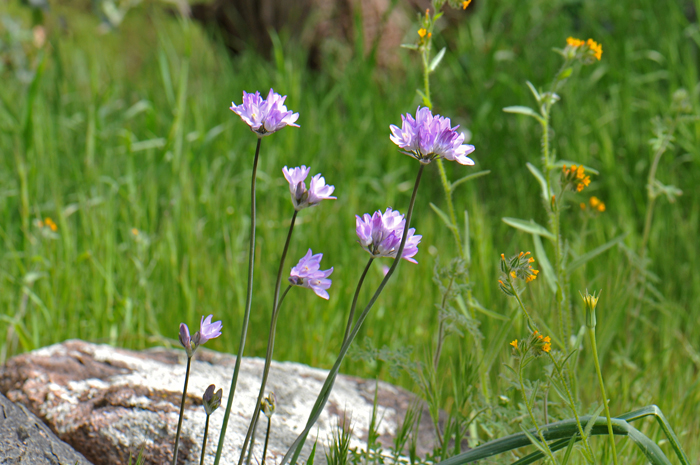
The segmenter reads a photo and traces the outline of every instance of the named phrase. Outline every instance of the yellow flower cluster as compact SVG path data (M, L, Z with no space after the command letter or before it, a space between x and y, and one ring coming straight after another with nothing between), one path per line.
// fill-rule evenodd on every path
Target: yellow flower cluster
M509 344L509 345L513 346L517 351L518 345L518 341L517 339L513 341Z
M585 170L583 165L573 165L569 168L567 168L567 165L563 165L563 175L566 180L572 182L575 186L577 192L580 192L586 187L590 184L590 177L585 174Z
M585 41L571 37L568 37L566 41L568 45L573 47L576 48L581 46L585 44Z
M43 222L40 220L36 223L39 228L48 227L51 231L56 232L57 230L57 226L54 222L50 217L46 217Z
M596 59L600 61L602 56L603 51L602 50L602 45L598 43L592 39L589 38L586 43L589 48L593 53L596 58Z
M568 46L575 48L586 46L591 51L593 55L597 60L601 60L602 54L602 45L590 38L586 41L572 37L568 37L566 41Z
M549 353L551 350L551 338L548 336L543 336L536 331L535 331L534 335L542 344L542 350L545 352Z
M535 331L530 338L522 339L520 346L517 338L508 344L514 348L514 350L525 353L531 349L535 350L534 355L541 355L540 351L547 353L551 352L551 338L548 336L544 336L537 331Z
M467 6L468 7L472 0L466 0L462 2L462 6L463 10L466 10Z

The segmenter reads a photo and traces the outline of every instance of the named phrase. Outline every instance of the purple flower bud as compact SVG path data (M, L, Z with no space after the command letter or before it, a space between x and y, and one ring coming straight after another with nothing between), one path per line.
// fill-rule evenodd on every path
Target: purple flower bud
M190 336L189 329L185 323L181 323L180 326L179 336L179 340L181 344L185 349L188 357L192 357L196 349L196 345Z
M333 273L333 268L326 270L320 270L320 262L323 255L319 254L313 255L312 251L310 248L306 255L299 261L297 265L292 268L289 279L290 284L307 288L313 290L318 296L327 300L329 299L329 295L326 290L330 288L332 281L328 277Z
M422 163L427 164L433 160L441 157L451 161L456 161L463 165L473 165L474 161L466 155L474 151L475 147L467 144L463 144L465 137L463 133L456 133L459 126L451 127L451 119L437 115L433 116L429 108L425 107L418 107L415 120L410 114L402 115L402 125L400 129L394 125L390 125L392 135L391 140L402 149L404 153L417 159Z
M308 191L304 182L308 176L311 169L303 165L301 167L297 167L290 169L285 166L283 169L283 173L289 184L292 202L296 211L316 205L325 199L337 199L331 196L334 190L334 186L325 184L325 179L319 174L313 176Z
M242 120L250 126L251 130L261 137L271 134L286 126L300 127L295 122L298 118L300 114L288 111L284 103L286 96L281 96L270 89L267 99L263 100L260 95L259 90L252 94L243 91L243 100L242 104L237 106L232 102L231 110L240 116Z
M199 340L197 345L201 345L207 342L208 340L219 337L221 334L222 323L223 322L219 321L212 323L211 322L213 315L209 315L206 319L202 316L200 323Z
M205 391L202 398L205 411L207 415L211 415L220 405L223 392L221 388L215 393L216 386L212 384Z
M372 257L388 257L395 258L405 229L405 222L404 215L388 207L384 214L377 210L372 216L364 214L362 218L356 215L356 232L360 243L365 250L369 252ZM418 251L417 246L423 237L415 234L415 228L409 228L407 238L401 257L412 263L418 263L412 258Z

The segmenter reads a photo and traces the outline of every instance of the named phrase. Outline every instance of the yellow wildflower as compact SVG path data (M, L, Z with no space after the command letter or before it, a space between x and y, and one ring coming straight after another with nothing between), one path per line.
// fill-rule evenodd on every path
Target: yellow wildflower
M598 43L592 39L589 38L586 43L586 44L593 53L593 54L597 60L601 60L602 54L603 53L602 49L602 45Z
M472 0L466 0L462 2L462 6L463 10L466 10L467 6L468 7Z
M551 343L545 343L542 348L543 351L549 353L551 349Z
M427 32L425 28L421 28L418 30L418 34L421 38L422 39L426 36Z
M516 279L517 277L516 273L515 271L511 271L510 276L511 274L512 278Z
M550 343L551 342L551 338L548 336L547 335L544 339L545 344L546 343Z
M518 347L518 343L517 339L513 341L509 344L509 345L513 346L516 350Z
M581 46L585 44L584 40L574 38L572 37L568 37L566 41L568 45L573 47L576 48Z
M598 209L599 212L605 212L606 208L605 204L602 202L601 202L597 209Z
M131 232L134 236L138 236L139 232L140 231L136 228L132 228L131 231Z
M45 225L51 229L51 231L56 232L57 230L57 226L50 217L46 217L44 221Z
M589 203L592 209L597 209L598 205L600 204L600 200L597 197L593 196L589 198Z

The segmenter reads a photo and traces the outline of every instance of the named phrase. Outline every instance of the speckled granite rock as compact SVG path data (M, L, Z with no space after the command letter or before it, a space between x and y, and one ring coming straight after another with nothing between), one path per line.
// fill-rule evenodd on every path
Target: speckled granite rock
M15 405L0 393L0 464L25 465L91 465L84 457L58 438L44 423L20 405Z
M25 405L63 439L96 465L124 463L143 446L147 463L163 465L171 460L185 369L185 351L172 349L155 349L137 352L72 340L11 358L0 371L0 390L11 400ZM291 362L273 362L267 388L275 392L277 399L277 412L274 417L267 458L278 461L303 428L309 412L328 372ZM179 457L179 464L198 464L205 415L200 398L209 383L224 388L222 407L214 413L210 422L209 441L205 463L213 463L233 368L235 356L199 349L192 364ZM314 429L322 446L345 415L351 419L352 431L351 447L362 447L365 442L374 399L375 381L340 375L325 410ZM264 360L244 357L226 439L223 465L236 463L257 394ZM412 399L412 394L387 383L379 382L378 391L380 441L388 446ZM433 436L429 421L423 421L419 435L422 439ZM257 440L254 456L261 458L262 440ZM309 438L303 457L308 456L314 438ZM432 444L418 444L425 453Z

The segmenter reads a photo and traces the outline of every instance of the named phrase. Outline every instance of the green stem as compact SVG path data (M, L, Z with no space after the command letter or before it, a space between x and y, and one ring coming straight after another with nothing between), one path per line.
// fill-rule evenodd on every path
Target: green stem
M518 373L519 377L519 381L524 401L531 419L543 446L544 446L548 454L552 464L557 464L552 452L539 426L535 416L529 403L524 384L522 370L522 360L526 355L526 353L523 353L518 365L519 367Z
M347 340L351 330L357 303L358 297L366 275L375 257L370 257L366 266L361 276L355 291L347 324L343 340L344 344Z
M598 358L595 334L595 329L591 328L588 328L589 336L592 348L594 361L600 387L606 414L608 430L613 457L614 464L618 465L615 441L611 418L602 375Z
M200 465L204 465L204 460L206 448L207 440L210 415L207 414L205 424L204 430L204 434L200 459Z
M271 423L271 417L268 417L268 422L265 440L263 451L262 460L261 465L265 465L266 453L268 446L269 439L270 435Z
M182 424L184 416L184 410L190 370L191 362L191 355L187 360L186 372L184 385L180 408L178 424L175 441L173 458L172 465L176 465L177 461L179 441L180 437Z
M566 390L569 401L570 407L572 411L575 418L577 427L580 435L583 440L585 450L589 453L591 458L595 456L588 442L588 438L584 435L584 431L581 424L580 420L574 401L571 391L568 384L568 380L564 376L562 372L560 367L550 352L547 353L555 368L560 379Z
M261 142L262 138L258 138L253 165L251 180L251 214L249 255L248 268L248 278L246 300L246 304L243 321L239 348L237 355L226 408L220 434L214 465L218 465L221 459L228 422L231 411L239 373L244 351L252 301L254 262L255 239L256 217L256 176Z
M311 412L305 428L286 453L279 465L283 465L291 459L295 463L308 434L320 415L328 399L341 364L350 346L368 315L371 309L399 264L406 243L416 199L417 192L425 165L421 163L418 172L405 221L404 231L400 245L392 265L367 305L360 315L349 336L342 346L339 354L327 377Z
M284 299L292 287L290 284L286 289L273 310L268 341L268 345L262 379L258 397L255 405L255 409L243 444L239 460L238 465L242 465L245 456L245 452L254 430L256 427L259 416L260 406L264 397L264 392L270 369L273 354L277 320L279 315L279 310ZM286 253L293 226L294 221L293 219L290 229L282 259L281 258L280 269L282 269L284 264L284 260ZM275 295L275 300L277 300L278 288ZM296 217L296 210L294 217Z

